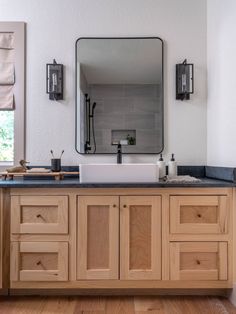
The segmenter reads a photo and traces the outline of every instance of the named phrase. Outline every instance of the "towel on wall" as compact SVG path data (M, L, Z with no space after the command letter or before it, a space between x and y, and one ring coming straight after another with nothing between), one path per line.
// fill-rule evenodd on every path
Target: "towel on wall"
M13 85L15 80L14 73L14 63L10 62L0 62L0 85Z
M0 49L13 49L14 34L12 33L0 33Z
M13 110L14 108L14 103L13 86L11 85L5 85L0 86L0 110Z

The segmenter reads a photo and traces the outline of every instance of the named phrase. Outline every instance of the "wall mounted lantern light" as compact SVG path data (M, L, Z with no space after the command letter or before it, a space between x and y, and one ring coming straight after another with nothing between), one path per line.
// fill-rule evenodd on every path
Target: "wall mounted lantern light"
M49 95L49 99L52 100L62 100L63 98L63 64L57 64L56 60L54 59L52 64L47 64L46 67L47 86L46 90Z
M193 64L189 64L187 63L187 59L185 59L183 63L179 64L176 64L176 99L179 100L189 100L190 98L190 94L193 94L194 90L194 66Z

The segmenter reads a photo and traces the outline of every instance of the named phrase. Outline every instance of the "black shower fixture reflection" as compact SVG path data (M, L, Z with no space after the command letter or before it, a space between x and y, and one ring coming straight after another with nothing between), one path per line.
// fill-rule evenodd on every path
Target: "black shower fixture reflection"
M94 124L94 115L96 104L96 102L93 102L92 108L92 112L91 109L91 102L89 97L88 94L85 94L85 106L86 124L86 133L85 152L88 154L91 150L91 130L92 132L92 133L94 148L92 153L94 154L96 151L96 142Z

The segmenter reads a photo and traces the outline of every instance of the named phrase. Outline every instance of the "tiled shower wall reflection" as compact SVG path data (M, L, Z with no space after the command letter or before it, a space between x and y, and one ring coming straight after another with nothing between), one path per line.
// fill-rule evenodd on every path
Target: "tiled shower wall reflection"
M111 130L127 130L131 129L136 130L136 145L132 146L131 145L122 147L124 152L152 153L159 152L162 146L162 114L161 91L161 85L141 84L124 85L110 84L104 85L97 84L95 85L89 85L89 93L92 102L96 102L97 104L95 111L95 131L97 147L97 153L112 153L116 152L117 148L111 145Z

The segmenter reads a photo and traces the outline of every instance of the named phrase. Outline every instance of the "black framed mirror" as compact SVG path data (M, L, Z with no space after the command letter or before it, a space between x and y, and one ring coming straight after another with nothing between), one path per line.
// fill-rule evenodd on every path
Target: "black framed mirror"
M157 37L115 38L94 38L79 38L76 42L76 102L76 151L81 154L113 154L117 152L117 145L121 144L123 154L159 154L164 148L164 107L163 56L163 41Z

